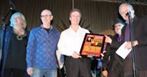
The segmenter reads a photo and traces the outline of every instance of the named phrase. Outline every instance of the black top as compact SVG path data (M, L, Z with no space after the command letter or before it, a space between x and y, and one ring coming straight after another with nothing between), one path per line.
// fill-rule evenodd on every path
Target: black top
M6 60L6 68L12 68L25 69L26 67L26 59L25 61L26 57L26 51L27 41L27 37L25 36L18 36L15 34L13 32L9 43L8 52L9 50L8 56Z

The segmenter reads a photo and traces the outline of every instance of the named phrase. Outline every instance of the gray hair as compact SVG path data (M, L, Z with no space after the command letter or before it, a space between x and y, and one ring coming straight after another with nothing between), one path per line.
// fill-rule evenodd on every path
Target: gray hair
M25 17L22 13L18 12L17 12L13 14L12 15L10 19L10 26L14 28L16 25L16 18L19 17L23 19L23 25L25 29L27 24L26 25L26 21Z
M133 18L135 17L135 13L134 9L132 5L128 3L123 3L119 6L119 10L121 6L122 7L121 5L127 5L128 7L128 13L130 13L130 17Z

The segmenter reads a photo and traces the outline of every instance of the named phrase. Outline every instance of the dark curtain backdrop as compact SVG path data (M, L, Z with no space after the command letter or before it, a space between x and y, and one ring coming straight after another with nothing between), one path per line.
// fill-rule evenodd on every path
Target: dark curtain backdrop
M0 0L0 18L4 17L8 12L10 8L11 7L12 7L22 12L25 16L27 20L28 28L31 29L34 27L38 26L41 22L40 21L40 12L44 9L50 9L52 12L54 16L53 24L61 31L68 27L69 27L69 12L73 7L76 8L80 9L82 13L82 18L81 25L85 28L89 29L90 30L94 33L106 33L111 34L112 25L113 21L117 16L117 10L120 3L110 2L99 1L93 0L10 0ZM138 16L142 16L147 14L147 5L139 4L133 4L134 7L136 11L136 15ZM10 20L9 19L9 16L7 16L6 20ZM0 24L2 24L2 20L0 19ZM12 1L14 4L14 5L10 2ZM7 24L8 21L6 21ZM14 6L15 4L15 8ZM73 2L75 3L72 3Z

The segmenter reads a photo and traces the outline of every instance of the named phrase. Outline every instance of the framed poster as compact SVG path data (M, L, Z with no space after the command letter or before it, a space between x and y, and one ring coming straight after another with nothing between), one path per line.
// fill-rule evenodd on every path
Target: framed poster
M103 50L105 40L105 36L101 34L96 34L86 33L85 37L84 38L80 53L80 54L84 56L84 55L87 56L91 56L100 57L101 54Z

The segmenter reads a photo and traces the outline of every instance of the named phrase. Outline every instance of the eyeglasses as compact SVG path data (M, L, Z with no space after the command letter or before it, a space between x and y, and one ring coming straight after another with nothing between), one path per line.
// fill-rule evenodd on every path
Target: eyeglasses
M53 15L41 15L41 17L46 17L51 16Z

